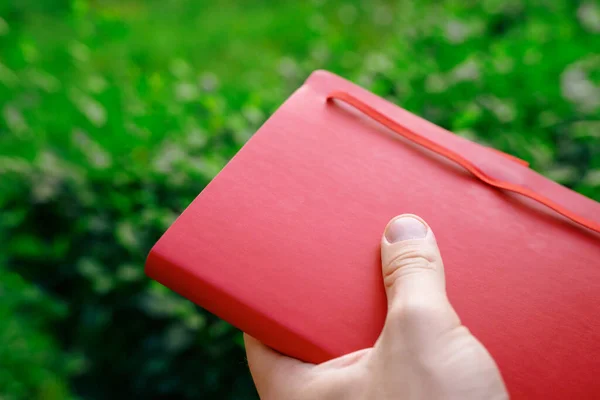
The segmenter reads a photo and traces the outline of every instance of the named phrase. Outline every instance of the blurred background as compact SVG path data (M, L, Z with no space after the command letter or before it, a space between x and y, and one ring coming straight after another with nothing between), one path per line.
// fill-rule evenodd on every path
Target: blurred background
M241 333L143 275L143 264L148 250L174 219L270 115L315 68L329 69L460 135L525 159L540 173L600 201L600 4L594 0L363 1L187 0L5 0L0 2L0 399L257 399L244 359Z

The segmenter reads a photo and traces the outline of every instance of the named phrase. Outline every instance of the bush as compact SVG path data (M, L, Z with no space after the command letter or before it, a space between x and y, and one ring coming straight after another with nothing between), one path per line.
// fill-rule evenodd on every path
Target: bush
M600 12L595 2L487 0L468 7L452 1L426 1L396 5L385 1L330 3L245 2L163 1L92 2L78 1L10 2L0 6L0 191L2 256L1 289L10 300L0 312L17 316L0 329L0 337L11 343L0 352L0 364L13 374L0 376L0 386L9 399L64 398L68 388L81 398L256 398L245 362L240 332L142 275L145 256L159 236L281 102L316 68L330 69L451 130L530 161L533 168L593 198L600 200L600 145L598 137L600 42L592 40Z
M0 391L3 400L25 399L64 400L70 398L66 381L70 369L75 365L76 361L65 357L60 351L50 336L43 332L49 328L51 321L64 314L64 307L18 276L0 267L0 295L2 299L0 306L0 339Z

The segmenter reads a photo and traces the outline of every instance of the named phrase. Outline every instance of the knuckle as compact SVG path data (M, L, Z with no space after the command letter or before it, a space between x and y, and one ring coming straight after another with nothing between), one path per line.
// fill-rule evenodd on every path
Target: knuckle
M399 277L414 273L418 273L424 270L436 270L436 261L437 261L435 252L429 249L418 248L412 246L400 250L385 266L383 269L383 276L386 287L391 286Z
M441 334L458 322L454 318L451 310L442 302L436 301L432 301L422 298L405 301L388 311L388 323L394 330L403 332L405 338L412 343L422 342L423 337L435 334Z
M397 307L389 311L390 318L400 321L406 321L404 322L419 320L427 320L434 319L439 315L442 310L440 310L439 306L425 298L416 297L403 302L400 307Z
M415 298L415 299L404 302L401 308L401 318L406 321L421 320L436 320L443 311L437 304L425 299Z

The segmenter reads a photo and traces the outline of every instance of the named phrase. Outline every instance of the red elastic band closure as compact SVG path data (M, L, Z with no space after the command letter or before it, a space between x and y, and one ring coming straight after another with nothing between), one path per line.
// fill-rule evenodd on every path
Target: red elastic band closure
M378 122L403 137L432 151L460 165L482 181L494 187L522 195L531 199L551 209L576 223L581 225L593 231L600 233L600 225L576 214L556 203L550 199L522 186L518 185L491 177L470 161L459 154L434 142L427 138L420 135L406 127L396 122L355 97L345 92L339 91L333 91L327 97L328 101L333 99L345 102L372 119ZM528 163L513 156L494 150L526 167Z

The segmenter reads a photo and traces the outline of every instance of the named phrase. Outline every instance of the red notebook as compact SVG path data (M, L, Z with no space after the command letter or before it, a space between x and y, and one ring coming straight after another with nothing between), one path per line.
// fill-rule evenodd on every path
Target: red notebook
M287 100L189 206L151 250L145 270L149 276L281 352L306 361L318 363L374 344L384 322L386 303L380 268L379 245L383 229L392 216L412 212L424 218L434 231L445 262L449 298L466 326L484 343L498 363L513 397L527 399L600 398L600 204L544 178L518 159L464 139L414 115L333 74L318 70Z

